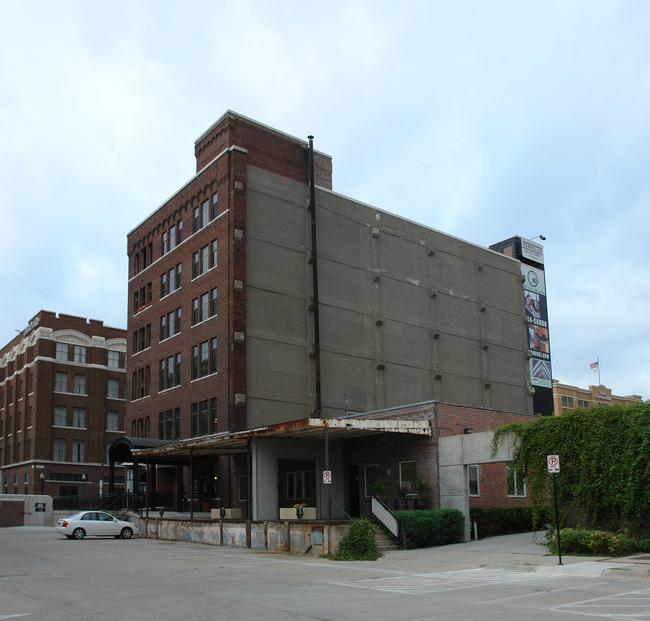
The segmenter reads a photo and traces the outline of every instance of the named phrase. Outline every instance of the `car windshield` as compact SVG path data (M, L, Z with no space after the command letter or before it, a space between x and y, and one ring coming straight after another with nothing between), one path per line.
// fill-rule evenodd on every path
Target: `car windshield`
M64 519L71 520L78 519L82 514L83 513L76 513Z

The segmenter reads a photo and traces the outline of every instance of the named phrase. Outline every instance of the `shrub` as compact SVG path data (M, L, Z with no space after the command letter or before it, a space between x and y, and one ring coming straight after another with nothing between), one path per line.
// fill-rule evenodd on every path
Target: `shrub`
M477 523L478 538L532 531L541 529L545 523L551 522L552 513L549 507L510 507L506 508L478 508L470 510L470 520Z
M599 530L593 530L582 527L566 528L560 530L560 536L563 554L602 556L625 556L638 551L642 551L650 544L650 540L633 538L627 532L617 533ZM557 536L555 530L551 529L547 534L548 548L553 554L558 554Z
M395 511L404 533L405 545L407 549L435 546L462 541L464 533L464 516L460 511L453 509L443 509L445 510Z
M347 532L339 543L338 549L334 555L329 557L334 560L344 560L348 561L357 560L375 560L380 557L376 544L374 531L370 523L367 519L362 518L353 520Z

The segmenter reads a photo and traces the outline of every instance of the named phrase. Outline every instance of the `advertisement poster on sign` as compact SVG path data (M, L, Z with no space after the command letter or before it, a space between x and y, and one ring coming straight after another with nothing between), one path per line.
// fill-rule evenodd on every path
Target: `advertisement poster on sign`
M550 344L548 326L548 319L545 284L544 271L522 263L522 274L524 278L524 290L525 312L528 325L528 348L531 353L530 366L530 377L532 385L552 388L552 379L550 361Z

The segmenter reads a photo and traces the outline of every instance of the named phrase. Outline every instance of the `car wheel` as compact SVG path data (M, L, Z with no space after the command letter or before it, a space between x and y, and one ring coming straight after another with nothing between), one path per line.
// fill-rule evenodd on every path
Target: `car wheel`
M85 531L81 528L75 528L72 534L72 538L79 540L83 539L86 535Z
M129 539L132 537L133 533L132 529L127 527L126 527L121 530L121 537L124 539Z

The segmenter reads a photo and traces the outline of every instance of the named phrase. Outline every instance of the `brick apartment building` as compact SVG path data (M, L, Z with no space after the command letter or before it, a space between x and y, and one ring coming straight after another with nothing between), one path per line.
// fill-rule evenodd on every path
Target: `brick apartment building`
M157 462L156 484L184 497L230 504L253 502L251 514L269 490L248 477L255 469L254 445L262 441L253 431L309 418L328 420L432 400L482 409L532 414L533 404L520 261L332 192L332 157L313 150L311 144L228 111L195 142L196 175L128 234L129 286L126 428L129 438L147 439L147 444L125 439L127 449L149 446L139 459L170 457L175 450L151 444L182 440L187 450L175 453L188 466L180 477L173 463ZM282 454L271 464L274 505L301 497L296 492L317 486L315 460L307 444L294 455L283 443ZM205 449L214 435L248 434L248 446L234 441L228 450ZM280 431L274 441L284 443L292 434Z
M101 321L40 310L29 322L26 328L0 351L0 466L3 494L43 494L55 496L98 496L101 476L108 477L105 455L108 445L124 434L126 339L124 330L105 326ZM121 471L117 483L123 483Z

